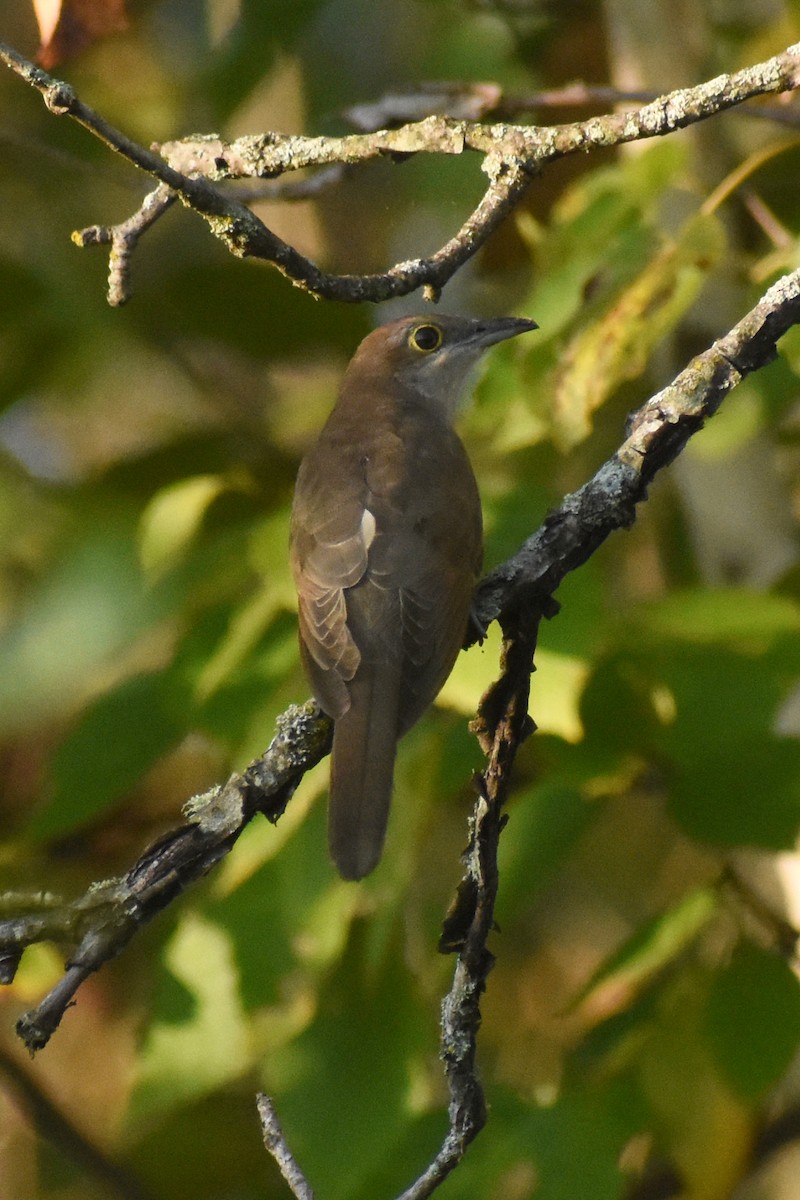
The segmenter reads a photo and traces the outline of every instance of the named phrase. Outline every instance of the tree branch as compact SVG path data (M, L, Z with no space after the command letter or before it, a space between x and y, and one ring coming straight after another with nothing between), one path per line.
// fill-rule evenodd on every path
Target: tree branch
M757 66L657 99L632 112L550 127L493 124L436 116L403 127L340 138L296 138L273 133L228 144L215 136L165 144L160 155L136 145L83 104L71 90L0 44L0 58L38 90L53 113L68 115L159 182L138 213L121 225L82 231L81 244L111 243L113 294L120 303L129 295L129 257L139 237L177 198L200 214L233 254L265 258L311 294L346 300L381 300L424 286L433 297L513 209L542 165L567 154L665 134L760 95L795 88L800 80L800 44ZM442 934L441 949L458 953L453 982L442 1008L441 1053L450 1094L448 1129L436 1158L400 1199L421 1200L430 1195L460 1161L485 1121L485 1100L475 1064L481 1000L493 959L488 947L497 890L497 850L516 751L533 728L527 716L528 689L540 619L557 611L551 596L568 572L583 564L614 529L629 527L653 477L672 460L739 381L775 357L777 339L800 319L800 271L770 287L756 307L632 417L624 443L587 484L563 501L514 557L491 573L476 592L475 612L482 627L499 618L504 636L500 678L484 699L474 727L487 761L471 820L464 875ZM53 897L35 897L20 917L20 897L5 897L9 919L0 920L0 981L11 982L25 947L41 940L66 941L76 947L61 980L36 1009L20 1018L17 1031L31 1051L46 1045L83 981L125 947L138 930L226 855L257 811L276 822L305 772L330 750L331 724L312 703L285 712L271 747L244 771L189 803L186 823L154 843L123 878L98 884L68 906ZM429 258L397 264L382 275L329 275L274 234L242 202L214 185L232 178L275 178L299 169L354 165L385 154L398 159L414 153L462 153L468 149L482 154L489 183L482 200L456 235ZM312 1192L288 1148L269 1099L258 1098L265 1141L298 1200L311 1200Z
M694 359L672 383L645 403L629 420L627 439L584 486L564 500L515 556L495 569L479 585L474 604L475 617L483 629L505 612L533 607L546 616L548 600L567 574L586 561L613 530L629 527L634 522L636 505L646 498L647 487L658 471L672 462L688 441L716 411L727 393L749 374L772 361L777 354L776 343L785 332L800 321L800 270L779 279L754 307L731 331Z
M17 1032L31 1052L45 1047L83 981L123 950L134 934L228 853L249 821L259 812L276 823L305 773L330 751L332 724L311 701L302 706L292 706L278 719L276 735L264 755L251 763L243 772L233 774L226 783L192 799L186 806L187 823L171 831L147 848L126 876L92 885L83 896L67 904L50 895L23 898L14 893L0 898L0 908L13 915L0 920L0 982L11 983L26 945L48 940L68 943L76 947L67 964L65 975L36 1008L23 1015L17 1023Z
M69 85L55 79L0 42L0 59L40 93L51 112L73 118L115 151L158 180L207 221L212 232L237 256L261 258L273 264L296 285L319 297L352 302L385 300L423 288L433 300L452 276L475 253L515 207L542 166L566 155L667 134L740 104L752 97L796 89L800 76L800 43L764 62L696 86L671 93L630 112L606 114L581 122L546 127L480 122L435 116L392 130L380 130L341 138L301 137L272 132L227 143L212 134L162 144L159 154L138 145L83 103ZM417 153L461 154L467 149L482 154L489 184L481 201L456 234L433 255L398 263L384 273L360 275L327 273L271 231L244 203L208 182L245 177L274 178L290 171L339 163L356 164L387 155L398 160Z
M92 226L73 233L71 240L80 247L102 244L110 244L109 267L108 302L112 306L118 307L127 302L132 293L130 284L131 258L140 238L175 202L177 195L164 184L160 184L157 188L148 194L137 212L124 222L111 226Z
M257 1108L262 1129L262 1134L265 1147L275 1160L284 1179L297 1200L314 1200L313 1192L290 1149L277 1116L274 1105L270 1097L260 1092L257 1097Z

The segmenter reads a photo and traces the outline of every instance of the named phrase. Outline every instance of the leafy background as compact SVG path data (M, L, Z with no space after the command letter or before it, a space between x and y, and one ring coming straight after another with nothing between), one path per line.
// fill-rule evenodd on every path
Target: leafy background
M800 810L800 571L797 564L799 338L790 335L776 364L749 379L657 485L631 533L617 536L560 589L561 614L544 628L530 706L540 731L523 749L502 852L497 960L483 1008L481 1066L491 1106L489 1125L441 1196L607 1200L636 1194L797 1200L797 1144L763 1160L758 1141L766 1122L799 1111L800 988L776 916L797 917ZM46 113L35 94L7 73L0 76L0 883L69 894L125 868L148 841L178 820L181 802L262 751L285 704L304 698L285 548L294 471L355 344L374 322L421 307L418 298L373 309L314 303L267 268L230 259L192 215L174 208L135 258L135 299L121 311L104 304L104 255L72 246L71 229L129 215L145 184L81 130ZM132 1197L134 1175L156 1197L242 1200L287 1194L259 1139L253 1092L271 1092L292 1146L321 1197L348 1199L396 1194L426 1165L445 1129L436 1019L453 963L434 953L438 929L456 882L478 753L465 724L497 668L497 636L462 658L437 707L402 743L387 854L377 873L357 887L337 879L324 850L325 765L309 775L277 829L254 823L223 866L82 991L51 1046L31 1064L14 1047L13 1021L59 977L59 948L32 949L0 1009L0 1046L96 1149L130 1173L126 1182L102 1182L70 1139L37 1136L13 1085L0 1092L0 1195L6 1200ZM445 291L447 311L533 314L541 332L493 351L463 428L485 500L488 565L499 561L620 442L625 416L748 308L772 276L796 265L798 139L776 121L733 113L663 141L561 162L534 186L526 207ZM129 7L127 29L90 44L59 67L87 102L144 144L200 130L345 132L344 108L428 79L494 80L513 94L582 81L660 92L758 61L800 38L800 4L788 1L546 3L533 0L144 0ZM302 249L341 271L372 270L433 249L458 226L482 190L477 159L374 163L316 202L261 206L268 222ZM32 11L0 0L0 36L31 55L38 41ZM546 109L536 119L569 121L591 110Z

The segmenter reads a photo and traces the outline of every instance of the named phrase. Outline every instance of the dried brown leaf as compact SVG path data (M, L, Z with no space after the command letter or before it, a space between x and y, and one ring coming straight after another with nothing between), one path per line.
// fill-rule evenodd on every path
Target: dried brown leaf
M74 57L94 42L113 33L124 30L127 26L126 0L33 0L34 10L39 28L41 42L36 59L44 69L49 70L70 58Z

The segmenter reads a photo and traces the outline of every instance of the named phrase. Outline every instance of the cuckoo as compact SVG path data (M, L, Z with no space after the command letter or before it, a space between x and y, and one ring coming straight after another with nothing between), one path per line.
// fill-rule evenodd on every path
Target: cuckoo
M342 877L359 880L375 867L381 855L389 813L397 742L433 701L450 672L467 633L473 591L482 563L482 519L478 488L465 450L452 425L474 364L491 345L537 327L533 321L519 318L473 319L438 315L403 318L376 329L361 342L345 373L337 401L319 437L301 463L292 512L291 561L299 599L300 644L303 663L317 703L334 721L328 825L330 854Z

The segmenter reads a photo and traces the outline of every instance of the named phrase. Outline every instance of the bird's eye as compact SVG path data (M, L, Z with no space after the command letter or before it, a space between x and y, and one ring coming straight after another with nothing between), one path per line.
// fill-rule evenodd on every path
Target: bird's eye
M414 349L426 354L432 353L441 346L443 339L443 333L440 327L434 324L422 324L415 327L409 335L409 345Z

